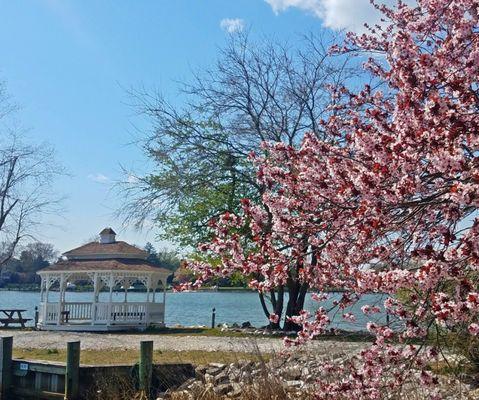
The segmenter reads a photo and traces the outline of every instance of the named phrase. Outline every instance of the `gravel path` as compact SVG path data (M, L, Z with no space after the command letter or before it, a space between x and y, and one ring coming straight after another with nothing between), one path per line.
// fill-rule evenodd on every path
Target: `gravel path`
M81 348L86 350L125 349L139 349L139 343L143 340L153 340L155 349L162 350L185 351L189 350L220 351L254 352L258 350L263 353L272 352L278 352L284 350L282 340L271 338L247 338L200 336L182 336L155 334L129 334L107 333L85 333L63 332L4 330L0 330L0 336L13 336L15 348L66 348L67 341L81 341ZM306 349L315 351L320 354L329 355L359 351L365 344L356 342L338 342L329 340L327 341L315 341L308 344Z

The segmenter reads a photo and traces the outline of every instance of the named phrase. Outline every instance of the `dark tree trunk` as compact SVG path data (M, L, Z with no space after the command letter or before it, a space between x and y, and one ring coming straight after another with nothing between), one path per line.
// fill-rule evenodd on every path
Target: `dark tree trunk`
M288 318L299 314L299 313L304 307L304 302L308 287L307 283L300 283L299 281L290 279L288 283L289 297L286 310L285 316L285 320L283 330L288 331L297 331L301 330L301 326L293 322L288 320Z
M282 317L284 300L284 288L282 285L278 287L278 298L274 307L275 314L279 316L280 318ZM279 326L279 321L278 323L278 328Z
M294 277L290 278L288 282L289 297L285 316L285 320L283 330L288 331L298 331L303 328L299 325L287 319L290 317L298 315L300 311L304 309L305 298L309 287L307 283L303 282L300 282L298 273L301 263L298 262ZM314 248L312 249L311 264L313 265L317 265L317 256ZM307 242L305 237L305 255L308 247Z
M277 290L277 295L274 288L270 291L271 303L273 313L277 315L281 318L283 312L284 296L284 286L279 286ZM259 297L262 308L265 315L269 322L269 328L275 330L281 330L280 324L280 320L276 323L269 321L269 319L271 314L269 310L265 300L264 293L259 292Z
M268 309L264 296L264 293L262 292L258 292L261 305L264 313L269 322L268 325L270 329L276 330L280 329L279 321L278 323L274 323L269 320L271 314Z

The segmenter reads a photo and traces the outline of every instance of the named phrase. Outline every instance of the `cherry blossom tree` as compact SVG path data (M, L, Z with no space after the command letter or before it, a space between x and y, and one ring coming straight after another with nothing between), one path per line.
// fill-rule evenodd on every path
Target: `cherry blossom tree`
M439 398L434 387L438 380L429 370L430 363L441 355L444 340L452 334L476 346L479 333L479 221L478 217L479 195L479 0L419 0L413 4L399 0L395 7L377 6L384 16L381 25L369 27L369 33L361 35L348 34L345 46L332 51L353 53L367 58L364 67L384 85L367 85L356 93L344 87L330 88L338 98L338 112L321 122L333 140L324 141L312 134L306 136L298 150L284 143L264 143L262 154L251 156L258 169L258 181L267 188L259 205L245 198L241 215L226 214L210 223L216 234L213 241L200 247L207 254L221 255L222 263L218 268L203 262L192 262L189 266L199 274L198 284L214 275L240 271L246 275L260 275L263 279L251 281L251 286L261 291L286 283L292 273L315 290L314 298L319 304L314 315L300 309L292 320L303 328L295 341L286 340L288 344L299 344L320 334L330 327L330 313L322 305L327 289L341 287L346 291L335 307L342 311L368 293L384 293L388 295L382 307L400 323L397 330L388 324L368 323L366 327L376 338L373 344L344 362L324 365L324 378L319 383L318 398L339 399L347 398L378 399L399 390L412 378L418 378L432 397ZM254 244L245 245L240 233L245 225L252 231ZM375 305L366 305L361 311L368 315L380 311ZM355 320L355 314L344 311L344 319Z

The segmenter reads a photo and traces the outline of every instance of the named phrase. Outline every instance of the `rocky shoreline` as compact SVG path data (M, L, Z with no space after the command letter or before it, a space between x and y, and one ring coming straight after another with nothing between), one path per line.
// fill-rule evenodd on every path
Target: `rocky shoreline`
M179 387L169 392L164 393L157 399L171 399L182 398L193 399L201 397L201 393L211 392L217 395L232 398L240 397L243 393L246 386L263 385L262 390L268 389L264 385L274 385L274 391L279 391L294 398L304 398L308 394L312 394L315 382L319 377L314 373L318 371L321 360L313 355L300 354L278 357L269 360L247 361L240 361L228 364L212 363L195 367L195 377L188 380Z
M312 354L307 352L296 352L277 356L268 360L246 361L240 361L228 364L218 363L196 366L195 371L195 377L189 379L180 386L160 394L157 400L229 399L254 399L265 398L311 400L315 398L314 394L320 377L321 365L325 362L333 360L340 362L352 355L345 352L337 352L333 354L325 355ZM476 379L467 383L452 376L438 375L439 384L437 388L443 400L455 400L459 398L466 400L479 399L479 383ZM415 400L424 399L418 373L416 378L404 385L401 392L407 396L398 398Z

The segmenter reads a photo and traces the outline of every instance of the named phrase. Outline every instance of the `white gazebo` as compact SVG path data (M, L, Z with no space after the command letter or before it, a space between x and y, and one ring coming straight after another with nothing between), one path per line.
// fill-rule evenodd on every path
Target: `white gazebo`
M43 269L38 272L41 278L41 300L39 311L38 329L46 330L101 331L136 329L144 329L149 326L164 326L166 291L166 280L172 272L153 264L147 260L148 253L125 242L117 241L115 232L110 228L105 228L100 234L100 241L86 244L63 254L63 258L55 264ZM79 298L88 294L68 291L77 281L90 282L94 288L89 302ZM144 292L133 292L129 289L144 287ZM134 301L128 301L135 297Z

